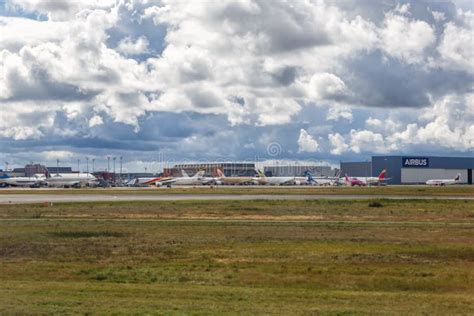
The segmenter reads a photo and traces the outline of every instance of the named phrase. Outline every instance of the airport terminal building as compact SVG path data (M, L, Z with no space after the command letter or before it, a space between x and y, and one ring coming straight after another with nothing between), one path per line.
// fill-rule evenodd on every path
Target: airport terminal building
M474 157L447 157L425 156L413 156L405 155L403 156L373 156L371 161L363 162L341 162L341 166L342 172L352 176L360 177L369 176L377 176L383 169L387 170L386 177L390 178L386 184L422 184L431 179L454 179L457 174L461 174L460 183L469 184L473 184Z
M200 163L182 164L178 164L170 168L164 168L163 175L168 176L178 177L182 176L181 170L185 171L191 176L201 170L204 170L206 176L217 176L217 169L221 169L226 176L255 176L255 163L239 162L223 162L221 163Z

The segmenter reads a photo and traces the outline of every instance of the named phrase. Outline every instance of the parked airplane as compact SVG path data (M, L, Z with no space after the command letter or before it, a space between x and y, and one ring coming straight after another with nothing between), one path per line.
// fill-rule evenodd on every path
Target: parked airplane
M439 186L443 186L456 184L460 182L461 174L458 173L456 177L453 179L431 179L427 181L426 182L427 185Z
M169 184L180 185L198 185L202 184L202 179L204 175L205 171L201 171L197 172L194 176L190 177L184 170L181 170L183 177L173 178L174 182L173 182Z
M266 177L264 173L262 171L258 170L257 171L258 177L253 178L254 183L262 185L286 185L295 184L295 177L278 177L280 176L272 177Z
M4 174L4 175L0 177L0 185L3 186L25 187L37 187L44 186L47 184L44 182L45 178L43 175L42 177L37 175L33 177L10 177L6 174Z
M160 186L172 184L174 181L174 179L170 177L144 177L142 178L136 178L133 180L129 181L128 185L131 186L151 186L153 185Z
M50 175L42 180L50 187L75 187L90 186L94 186L98 184L99 180L93 175L89 173L55 173L57 174Z
M306 172L308 184L314 185L327 186L331 186L340 185L340 171L336 176L332 177L313 177L310 172Z
M198 172L195 176L198 174L199 174L199 182L194 184L208 185L211 184L222 184L213 177L208 177L204 176L205 172L203 169L202 171ZM189 177L189 176L183 169L182 172L183 177Z
M389 180L389 178L385 178L386 170L382 170L378 177L367 177L355 178L357 177L349 178L346 173L345 178L345 184L351 186L358 186L375 185L379 185L384 183L384 181Z
M225 175L220 169L217 169L218 176L215 181L218 181L223 184L233 184L231 185L240 184L246 184L253 183L254 177L245 176L227 177Z

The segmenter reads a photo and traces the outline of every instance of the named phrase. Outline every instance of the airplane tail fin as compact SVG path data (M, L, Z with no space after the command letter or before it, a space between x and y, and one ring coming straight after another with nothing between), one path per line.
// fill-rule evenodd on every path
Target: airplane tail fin
M341 169L336 173L335 177L340 178L341 174L342 174L342 170Z
M307 172L306 172L308 183L312 183L316 184L318 182L312 177L311 173Z
M460 181L461 174L459 173L458 173L454 180L456 181Z
M345 174L345 181L348 182L350 181L348 176L349 175Z
M386 169L383 169L379 175L378 178L381 182L382 181L385 179Z
M264 178L265 176L265 175L262 171L258 169L257 172L258 176Z
M217 170L216 168L217 173L219 177L225 177L225 175L222 170L218 168Z
M7 173L3 173L0 177L0 179L5 179L9 178L8 174Z
M197 172L194 176L194 178L199 178L204 176L205 172L205 170L201 170Z
M187 172L183 169L181 171L182 177L188 178L189 176Z

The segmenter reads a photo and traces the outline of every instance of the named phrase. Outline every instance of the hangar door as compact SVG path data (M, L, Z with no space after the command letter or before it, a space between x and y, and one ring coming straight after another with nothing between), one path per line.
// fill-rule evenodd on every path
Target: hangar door
M420 168L401 168L401 183L408 184L424 183L430 179L454 179L459 172L461 175L460 183L467 183L468 173L466 169L442 169Z

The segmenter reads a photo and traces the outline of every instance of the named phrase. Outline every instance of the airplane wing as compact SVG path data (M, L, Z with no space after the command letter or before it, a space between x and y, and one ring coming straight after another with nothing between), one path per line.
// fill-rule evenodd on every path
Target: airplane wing
M155 181L155 185L158 186L168 186L176 182L177 180L173 178L163 178L156 182Z

